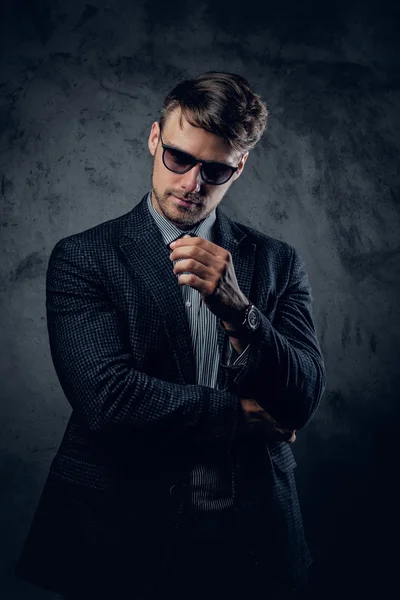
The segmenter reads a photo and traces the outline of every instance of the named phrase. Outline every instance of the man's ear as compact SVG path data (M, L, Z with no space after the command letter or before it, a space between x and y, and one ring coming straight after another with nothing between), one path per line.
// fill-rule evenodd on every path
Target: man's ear
M148 140L148 145L150 153L154 156L157 147L160 131L159 124L156 120L152 125Z
M238 165L238 169L235 173L235 179L237 179L239 177L243 170L246 162L249 155L249 152L246 152L242 157Z

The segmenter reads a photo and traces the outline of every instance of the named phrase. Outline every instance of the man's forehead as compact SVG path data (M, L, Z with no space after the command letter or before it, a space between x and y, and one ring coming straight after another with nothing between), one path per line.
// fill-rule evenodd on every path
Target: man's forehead
M168 118L162 131L163 142L176 148L187 152L205 160L212 160L234 164L240 160L241 155L229 148L224 139L191 124L180 110L176 109Z

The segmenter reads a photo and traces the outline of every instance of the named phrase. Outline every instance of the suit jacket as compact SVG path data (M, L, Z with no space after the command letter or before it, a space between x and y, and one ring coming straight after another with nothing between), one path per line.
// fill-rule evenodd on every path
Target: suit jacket
M63 238L55 245L49 260L46 285L47 320L52 360L65 395L73 410L51 467L23 550L16 567L16 574L41 586L62 593L79 589L118 591L135 590L139 596L169 566L178 529L184 526L188 506L189 472L201 453L216 460L230 459L236 519L241 542L262 571L293 588L304 584L311 558L304 535L293 470L296 464L288 443L270 444L261 437L240 437L236 434L243 415L238 397L255 398L283 425L298 430L306 425L318 406L325 384L324 364L315 330L310 287L302 259L292 246L232 220L216 207L217 243L231 253L240 288L262 313L261 326L252 340L246 365L232 366L220 362L217 389L196 385L194 356L181 291L160 233L146 206L146 195L130 212L80 233ZM225 357L229 338L218 330L219 356Z

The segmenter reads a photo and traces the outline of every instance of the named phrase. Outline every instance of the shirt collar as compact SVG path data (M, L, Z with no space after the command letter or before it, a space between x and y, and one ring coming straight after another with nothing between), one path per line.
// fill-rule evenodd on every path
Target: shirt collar
M195 236L212 241L214 226L216 219L216 208L204 219L189 230L183 230L177 227L156 210L153 205L151 199L151 190L147 197L147 205L150 213L153 217L156 223L159 228L165 244L168 245L173 241L182 236L189 233Z

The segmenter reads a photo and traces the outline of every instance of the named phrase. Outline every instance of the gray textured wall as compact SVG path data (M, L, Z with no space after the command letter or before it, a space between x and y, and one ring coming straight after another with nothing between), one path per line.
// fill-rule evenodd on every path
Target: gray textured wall
M317 562L307 595L320 598L323 584L329 583L327 597L353 597L354 591L392 585L388 547L395 530L397 456L400 323L399 312L400 272L399 147L400 143L398 14L386 1L373 4L340 1L331 5L282 2L246 13L246 3L158 2L55 2L21 0L5 3L2 8L0 94L0 195L1 209L0 314L1 432L0 445L1 599L43 599L53 596L13 578L13 567L25 537L50 464L71 412L58 383L50 358L45 319L45 274L50 250L59 239L129 211L149 189L151 163L146 141L165 94L180 80L210 69L242 73L269 104L270 120L266 135L249 157L243 174L223 201L222 207L230 217L296 245L305 259L313 289L316 324L326 361L328 382L322 405L312 423L299 434L294 449L298 462L297 479L309 541Z

